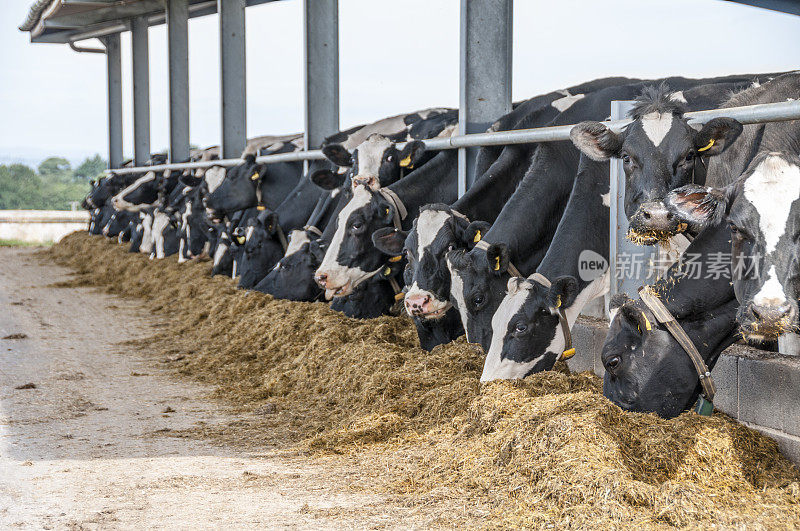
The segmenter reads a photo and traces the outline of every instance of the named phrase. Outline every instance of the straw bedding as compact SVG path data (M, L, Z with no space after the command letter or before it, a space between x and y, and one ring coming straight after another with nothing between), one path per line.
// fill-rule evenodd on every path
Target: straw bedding
M546 372L519 382L478 383L483 355L461 340L426 353L419 348L411 321L397 316L361 321L348 319L320 303L295 303L237 290L229 279L210 278L208 262L179 264L173 259L151 261L105 240L78 232L43 253L43 257L74 269L77 275L60 286L97 285L117 294L142 298L171 323L140 346L172 361L178 373L213 384L219 396L254 411L266 411L262 421L232 434L255 444L288 446L311 455L347 454L382 478L388 490L415 498L485 507L488 513L478 526L659 527L755 526L761 528L800 527L800 476L771 440L719 413L708 419L687 413L668 421L649 415L624 413L601 395L601 380L587 373Z

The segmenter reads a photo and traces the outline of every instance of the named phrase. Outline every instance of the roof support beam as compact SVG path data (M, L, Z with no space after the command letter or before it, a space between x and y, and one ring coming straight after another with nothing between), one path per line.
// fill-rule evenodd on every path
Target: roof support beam
M170 122L170 162L183 162L189 159L190 132L189 105L188 30L188 0L167 0L167 18L169 82Z
M459 134L483 133L499 117L511 111L512 34L513 0L461 0L460 27L460 77ZM477 149L459 149L459 195L463 195L475 180L475 161Z
M134 130L134 159L137 166L142 165L150 159L150 119L149 96L149 52L148 25L146 17L137 17L132 20L132 63Z
M304 0L304 57L305 61L304 92L305 150L316 149L326 137L337 132L339 128L339 74L338 19L338 0Z
M240 156L246 146L246 66L245 43L245 0L218 0L218 6L220 25L221 94L222 102L222 158L235 158Z
M108 139L109 145L108 160L109 168L113 169L121 167L123 160L122 75L120 34L115 34L103 38L106 49L107 65L108 117Z

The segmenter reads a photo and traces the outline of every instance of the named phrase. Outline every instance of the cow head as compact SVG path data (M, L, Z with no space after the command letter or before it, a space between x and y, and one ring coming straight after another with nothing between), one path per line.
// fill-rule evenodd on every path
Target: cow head
M404 300L405 309L409 315L425 319L439 319L444 317L452 304L450 300L450 277L445 258L446 253L459 249L471 249L474 244L489 227L488 223L470 223L466 217L442 204L424 206L407 235L387 228L382 235L377 233L373 237L376 246L386 254L393 256L403 253L408 261L408 265L404 274L404 281L408 287Z
M272 295L276 298L299 301L314 301L323 294L320 289L314 281L314 273L321 263L324 256L324 248L319 240L309 240L310 234L305 231L292 231L289 242L290 251L285 255L257 286L258 290Z
M335 219L336 229L322 262L315 274L315 279L319 286L326 290L326 298L349 296L355 285L361 282L386 262L385 256L373 245L372 236L377 230L392 225L395 214L395 206L380 194L364 184L354 186L351 200L342 208Z
M505 244L490 244L487 250L474 248L470 250L458 249L446 253L445 258L450 274L450 300L457 307L469 342L481 344L485 352L489 350L492 334L492 317L503 299L509 275L507 271L509 260L509 254Z
M392 183L399 179L402 169L412 169L421 162L425 152L424 143L416 140L407 143L401 152L397 149L394 142L380 134L375 133L371 135L351 153L342 144L329 144L322 148L323 154L334 164L340 167L352 168L352 186L363 184L374 190Z
M209 194L204 201L210 219L222 219L226 214L256 206L258 202L257 188L261 186L262 174L267 171L267 165L260 165L255 162L255 155L250 154L245 157L245 161L238 166L227 170L221 169L207 170L204 178L208 184Z
M243 288L251 288L258 284L276 263L280 260L284 253L284 249L279 239L280 227L278 213L266 210L247 220L245 231L244 251L239 269L240 279L239 286Z
M605 370L603 389L604 395L621 408L630 411L655 413L664 418L673 418L693 405L701 389L697 372L688 354L669 332L657 321L651 311L639 301L634 301L624 296L615 296L611 305L613 318L602 351L602 360ZM732 300L720 307L706 309L688 318L679 319L679 323L695 345L709 368L713 367L720 353L734 341L735 335L731 334L737 305L736 301Z
M491 340L480 381L524 378L530 374L551 369L566 348L566 341L559 322L559 309L571 306L579 292L576 278L566 276L555 279L550 287L546 287L535 281L514 276L508 280L506 293L491 320L492 330Z
M625 213L629 220L633 240L650 245L686 229L664 205L664 199L668 192L683 185L696 182L703 183L705 179L705 159L718 155L734 142L742 130L742 125L734 119L716 117L697 130L690 126L684 116L685 106L664 85L645 89L631 112L632 121L622 132L616 133L600 122L582 122L573 128L570 134L573 143L585 154L597 162L617 158L621 159L625 175Z
M745 336L751 339L772 339L786 332L794 332L798 327L798 299L800 295L800 269L797 264L800 253L800 160L795 154L772 152L756 156L741 177L723 190L694 186L685 186L672 192L667 199L667 205L678 218L699 229L726 220L730 226L732 246L731 256L734 280L734 288L740 307L737 319Z

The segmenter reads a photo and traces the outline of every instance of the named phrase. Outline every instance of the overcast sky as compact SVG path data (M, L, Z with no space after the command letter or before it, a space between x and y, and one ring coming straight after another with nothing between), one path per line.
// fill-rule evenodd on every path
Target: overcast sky
M617 75L651 78L672 75L695 77L735 73L784 71L800 67L800 17L714 0L518 0L514 3L513 98L517 100L598 77ZM340 0L340 116L342 128L395 114L433 106L458 106L459 0ZM105 59L103 55L74 53L67 45L30 44L28 34L17 30L34 0L2 0L0 10L0 162L16 159L31 162L53 153L75 159L94 153L107 154ZM288 0L247 9L247 53L248 135L287 133L302 129L302 1ZM191 142L203 146L219 143L220 120L217 15L190 20L190 68ZM151 144L155 150L167 147L168 135L166 35L164 26L150 28L151 104ZM125 153L132 153L130 34L123 34Z

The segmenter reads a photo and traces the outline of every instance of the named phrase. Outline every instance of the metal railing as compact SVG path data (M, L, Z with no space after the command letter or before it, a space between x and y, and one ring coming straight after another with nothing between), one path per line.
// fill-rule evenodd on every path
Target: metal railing
M568 125L473 134L423 140L427 150L445 150L471 147L508 145L569 140L569 134L575 124ZM685 114L691 124L703 124L714 118L723 117L733 118L746 125L748 124L800 120L800 101L793 101L690 112ZM110 174L127 174L154 171L210 168L215 166L232 167L243 163L244 159L223 159L208 161L164 164L148 166L105 170ZM320 150L308 150L255 157L257 163L270 163L321 160L326 159ZM608 128L618 132L630 123L629 119L603 121Z

